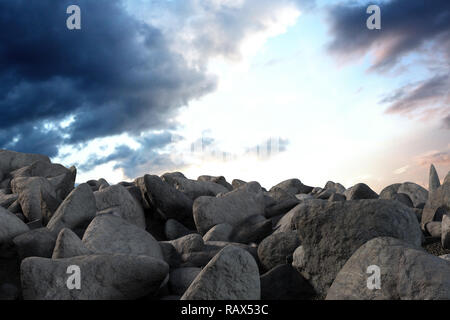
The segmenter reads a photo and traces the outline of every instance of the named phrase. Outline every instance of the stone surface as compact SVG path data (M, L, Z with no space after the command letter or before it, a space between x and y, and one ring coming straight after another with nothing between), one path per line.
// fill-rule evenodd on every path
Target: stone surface
M143 209L141 205L126 189L126 188L120 185L114 185L95 192L94 194L96 202L97 211L102 211L106 209L114 208L119 214L123 219L139 227L140 228L145 229L146 227L145 219Z
M386 200L358 200L342 202L326 202L322 205L318 203L311 205L301 204L294 221L302 244L302 252L296 256L296 262L297 269L314 287L319 294L325 295L338 272L355 251L366 242L376 237L387 236L398 238L419 247L422 241L422 233L413 210L396 201Z
M229 190L224 186L220 184L210 181L200 181L188 179L184 176L180 176L177 172L175 175L168 173L162 176L162 179L186 195L191 199L194 200L202 196L215 196L221 193L227 193Z
M193 203L191 199L171 185L157 176L145 175L145 176L136 180L136 184L140 187L143 198L148 208L155 210L165 219L174 219L188 226L193 225L192 209Z
M428 196L428 192L426 189L415 183L410 182L406 182L401 185L398 190L398 193L403 193L409 196L409 197L413 203L414 207L418 207L420 204L424 204L427 202Z
M170 290L172 294L180 296L184 294L191 284L201 271L201 268L178 268L170 271L169 286Z
M228 246L217 254L199 274L194 280L180 300L259 300L261 291L258 267L253 257L246 251L240 248L233 246Z
M274 190L275 188L279 188L294 196L298 194L306 194L310 193L313 189L314 188L305 185L298 179L289 179L278 184L271 188L270 191Z
M121 218L107 214L99 215L91 222L86 231L82 240L83 244L89 249L98 254L116 254L139 255L143 255L163 260L163 257L160 245L151 234L133 224L129 223Z
M203 251L204 243L202 236L200 234L196 233L194 234L190 234L175 240L169 241L168 241L175 249L180 255L187 253Z
M194 219L198 231L203 235L216 225L223 223L227 223L234 227L250 216L259 215L263 215L265 207L263 193L259 184L255 182L247 184L240 188L228 193L221 197L201 197L195 200L193 207Z
M277 266L261 276L260 280L261 284L261 300L304 300L313 298L315 294L314 290L310 284L289 264L284 264Z
M258 249L258 257L266 271L272 269L278 265L292 263L292 255L296 248L300 246L301 244L299 237L296 231L289 231L274 234L266 238L259 244Z
M70 229L64 228L59 232L53 251L52 255L52 259L56 259L69 258L73 257L93 254L93 252L86 247L82 242L80 238L72 231Z
M21 220L13 214L0 206L0 244L11 242L15 237L25 233L29 231L29 227Z
M182 237L195 232L185 227L184 225L177 221L173 219L169 219L165 224L164 231L165 235L168 240L174 240Z
M225 177L221 176L215 176L217 177L212 176L205 175L198 177L197 181L212 182L213 182L221 185L230 191L234 190L233 189L233 186L229 183L226 181Z
M203 237L204 241L230 241L230 237L233 230L233 228L230 224L224 223L215 226L210 229Z
M56 193L53 187L47 179L42 177L17 177L11 181L11 187L13 192L19 195L18 200L22 209L23 213L29 221L35 221L33 220L43 219L45 225L50 220L53 214L59 206L60 202L57 198Z
M367 185L363 183L359 183L349 189L345 191L344 195L345 195L347 200L353 200L372 199L378 199L378 195Z
M446 249L450 249L450 212L449 214L445 214L443 217L441 227L441 243L443 248Z
M13 241L17 249L18 254L21 260L22 260L28 257L40 257L49 258L52 256L53 250L55 246L57 235L45 228L41 228L37 229L34 229L15 237Z
M12 151L4 150L0 150L0 171L6 174L23 167L30 165L36 161L42 161L50 163L50 159L45 155L21 153Z
M444 214L450 212L450 182L443 184L433 192L430 195L428 201L427 201L423 211L421 224L423 228L428 222L435 221L441 221Z
M168 265L163 261L146 256L108 255L90 255L56 260L33 257L25 259L21 265L21 275L24 300L112 300L135 299L156 293L167 276L169 271ZM69 275L67 272L68 266L79 266L81 275L81 290L69 290L67 284Z
M429 233L431 237L434 237L441 238L442 230L441 225L442 227L442 223L437 221L435 221L427 223L425 230Z
M229 237L230 241L233 242L248 244L253 243L258 243L268 236L272 233L272 221L265 218L265 217L258 215L252 216L243 221L242 223L234 227Z
M429 254L417 247L397 239L386 237L381 237L369 241L356 251L345 264L336 277L327 295L327 300L345 299L358 300L412 300L425 300L450 299L450 263L438 257ZM373 265L379 266L381 274L381 283L380 290L369 290L367 286L368 278L367 268Z
M96 200L92 191L88 184L80 184L77 188L73 190L61 204L47 225L48 229L56 233L65 228L73 229L80 226L88 225L95 216L97 208L96 205Z

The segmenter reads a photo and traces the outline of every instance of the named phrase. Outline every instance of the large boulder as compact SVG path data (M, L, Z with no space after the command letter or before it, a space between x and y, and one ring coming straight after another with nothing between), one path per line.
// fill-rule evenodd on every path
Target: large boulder
M315 294L314 290L304 277L299 274L290 264L281 264L261 276L260 280L261 282L261 300L268 300L277 301L282 300L304 300L313 298Z
M222 223L217 225L213 227L203 236L203 240L206 241L230 241L230 237L232 232L233 232L233 227L230 225L226 223Z
M233 190L233 186L229 183L226 181L225 177L221 176L212 176L205 175L198 177L197 181L209 182L213 182L217 184L219 184L231 191Z
M258 243L268 236L272 233L272 221L267 219L259 215L255 215L257 216L252 216L243 221L242 223L234 227L229 237L230 242L234 242L247 244L254 243Z
M424 204L427 202L428 196L428 192L426 189L419 185L415 183L409 182L405 182L400 187L399 186L398 193L402 193L408 195L411 200L412 200L414 207L419 207L419 205Z
M215 196L221 193L226 193L230 190L226 187L220 184L210 181L198 181L189 179L176 173L176 174L167 173L162 176L163 180L171 185L189 197L190 199L194 200L202 196Z
M133 224L129 223L121 218L108 214L97 215L89 225L85 232L82 240L84 245L89 249L98 254L114 254L143 255L162 260L164 259L162 253L160 245L151 234Z
M97 211L101 211L112 208L125 220L145 230L146 225L143 208L139 202L128 192L126 188L121 185L113 185L98 191L94 192L96 203Z
M40 228L31 230L16 237L13 240L20 258L22 260L28 257L40 257L49 258L52 256L53 250L55 246L57 235L45 228Z
M382 199L389 200L393 200L395 194L397 194L399 189L401 185L400 183L396 183L398 184L393 184L386 187L380 192L379 198Z
M299 235L302 246L301 252L294 257L294 262L298 270L315 288L319 294L325 295L338 272L355 251L366 242L377 237L388 236L400 239L419 247L422 241L422 234L417 219L413 210L396 201L386 200L359 200L355 201L335 202L323 202L323 204L308 205L304 204L295 218L296 229Z
M165 235L168 240L174 240L190 234L195 232L187 228L182 224L176 220L172 219L168 219L170 220L167 220L164 227L164 231Z
M80 184L77 188L73 190L65 200L60 205L46 227L53 232L57 233L64 228L74 229L81 226L88 225L90 221L94 218L97 210L94 194L88 184Z
M441 227L441 243L443 248L446 249L450 249L450 213L443 215L443 217Z
M171 244L180 255L189 253L202 251L204 247L204 242L202 236L197 233L193 234L190 234L175 240L167 241L167 242Z
M423 212L421 222L423 229L427 223L433 221L441 221L444 214L450 212L450 182L443 184L433 192L431 193L429 198L425 206Z
M436 256L429 254L422 249L400 240L388 237L380 237L367 242L354 253L339 272L328 292L326 300L339 300L343 299L358 300L427 300L450 299L450 263ZM368 271L368 266L377 266L380 271L380 289L368 289L368 283L371 275ZM375 277L374 272L369 269Z
M329 190L335 193L342 194L344 194L346 190L346 189L342 184L333 182L334 181L328 181L325 186L324 189Z
M3 244L10 243L15 237L25 233L29 231L29 227L21 220L13 214L0 206L0 245Z
M50 183L55 191L58 199L63 200L73 190L76 177L76 171L75 167L68 169L63 166L59 164L54 164L41 160L34 162L30 165L21 168L10 173L13 178L22 177L42 177L47 178Z
M93 254L93 252L86 247L82 242L80 238L72 231L70 229L64 228L59 232L53 251L52 255L52 259L56 259L69 258L73 257Z
M169 282L169 286L171 293L177 295L182 296L186 291L201 271L201 268L190 267L192 268L179 268L175 269L170 272Z
M156 293L167 276L169 271L168 265L163 261L146 256L108 255L91 255L55 260L43 258L31 257L24 260L21 265L21 277L24 300L114 300L135 299ZM70 278L74 271L71 271L70 266L78 266L80 273L80 289L69 289L68 285L73 283Z
M264 200L264 196L260 185L255 182L247 184L240 188L226 194L220 197L200 197L195 200L193 208L194 220L198 231L203 235L213 227L218 224L227 223L234 227L250 216L263 215L265 207Z
M199 274L194 280L180 300L260 300L260 281L258 267L253 257L246 251L235 246L227 246L214 257Z
M359 183L345 191L344 194L345 195L347 200L353 200L372 199L378 199L379 197L369 186L363 183Z
M2 207L6 209L12 205L18 198L18 195L16 194L6 193L6 189L1 189L0 192L0 207Z
M301 244L299 237L296 231L288 231L274 234L266 238L259 244L258 249L258 256L261 263L266 270L272 269L278 265L287 264L292 262L292 257L293 253Z
M157 176L151 175L145 175L145 176L136 180L136 184L140 187L145 204L148 208L157 211L165 220L174 219L188 226L193 225L192 209L193 203L191 199L183 193L176 189L168 183L165 182Z
M310 193L313 189L314 188L305 185L298 179L291 179L284 181L272 187L270 190L271 191L275 190L277 188L281 189L294 196L298 194L306 194Z
M3 174L8 174L13 171L18 169L32 164L37 161L42 161L50 163L49 157L43 155L35 154L28 154L5 150L0 150L0 172L3 172Z
M19 195L18 199L24 215L30 221L43 219L45 225L49 221L60 204L60 200L57 199L56 193L53 187L47 179L42 177L17 177L12 180L11 183L12 192Z

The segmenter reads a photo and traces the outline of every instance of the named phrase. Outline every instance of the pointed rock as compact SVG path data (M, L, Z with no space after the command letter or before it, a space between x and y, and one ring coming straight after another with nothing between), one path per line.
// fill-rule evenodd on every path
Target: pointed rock
M233 246L227 246L216 255L205 267L195 279L180 300L259 300L261 291L258 267L253 257L246 250Z
M69 195L61 204L49 222L47 226L48 229L56 233L65 228L73 229L81 225L86 224L86 225L95 217L96 211L96 201L93 192L88 184L81 184L69 194Z
M80 238L72 231L70 229L64 228L59 232L53 252L52 259L56 259L69 258L78 256L89 255L94 253L86 247L82 242Z
M440 187L440 182L439 177L436 170L434 165L432 163L430 167L429 180L429 191L430 193L435 191L436 189Z

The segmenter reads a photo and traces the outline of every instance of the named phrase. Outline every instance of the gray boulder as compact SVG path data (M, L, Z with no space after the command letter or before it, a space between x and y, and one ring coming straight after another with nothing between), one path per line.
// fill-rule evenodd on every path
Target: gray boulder
M50 163L50 159L46 156L37 154L28 154L5 150L0 150L0 171L4 174L8 174L13 171L18 169L32 164L37 161L42 161Z
M359 183L349 189L346 190L344 194L345 195L347 200L353 200L372 199L378 199L379 196L367 185L363 183Z
M265 209L264 200L264 196L260 185L255 182L251 182L240 188L226 194L221 197L200 197L195 200L193 207L194 220L198 231L203 235L216 224L227 223L234 227L250 216L259 215L263 215Z
M164 231L165 235L168 240L174 240L185 236L189 234L194 233L194 231L190 230L184 226L184 225L177 221L173 219L169 219L165 224Z
M441 221L444 214L450 211L450 182L443 184L433 192L431 193L423 211L421 224L423 228L428 222L435 221Z
M186 291L201 271L201 268L178 268L170 271L169 283L169 287L172 294L182 296Z
M426 224L425 229L431 236L432 237L441 238L442 230L442 223L439 221L434 221Z
M32 257L24 260L21 265L21 277L24 300L116 300L135 299L156 293L167 276L169 271L168 265L163 261L146 256L108 255L90 255L56 260ZM73 282L69 278L74 272L67 268L78 265L81 277L80 289L69 290L67 284Z
M315 294L314 290L310 284L289 264L282 264L284 265L279 265L261 276L260 280L261 284L261 300L270 300L274 301L285 300L304 300L313 298Z
M91 222L86 230L82 240L83 244L89 249L98 254L112 254L143 255L163 260L163 257L160 245L151 234L133 224L129 223L121 218L107 214L99 215Z
M86 247L82 242L80 238L72 231L70 229L64 228L59 232L52 255L52 259L57 259L68 258L93 254L93 252Z
M279 188L294 196L298 194L306 194L310 193L313 189L314 188L305 185L298 179L290 179L285 181L284 181L272 187L270 190L271 191L277 188Z
M55 246L57 235L45 228L40 228L38 229L34 229L22 234L15 237L13 241L17 249L18 254L21 260L22 260L28 257L40 257L49 258L52 256L53 250Z
M60 202L53 187L47 179L42 177L17 177L11 181L12 192L19 195L18 200L22 209L23 213L29 221L32 221L42 219L45 225L50 220L53 214L59 206Z
M204 243L202 236L200 234L196 233L197 234L190 234L175 240L170 241L166 241L169 243L173 246L180 255L187 253L203 251Z
M346 189L342 184L333 182L334 181L328 181L323 189L330 190L334 193L344 194L346 190Z
M191 199L194 200L202 196L215 196L221 193L227 193L229 190L222 185L211 181L198 181L185 178L187 177L176 175L172 175L169 173L162 175L162 179L186 195Z
M121 185L116 185L108 187L101 190L94 192L96 203L97 211L102 211L108 209L114 208L119 214L123 219L143 229L147 228L146 227L144 213L143 209L140 203Z
M192 209L193 203L191 199L181 192L162 180L157 176L145 175L145 176L136 180L136 184L140 187L144 201L147 207L156 211L166 220L170 219L174 219L184 224L189 227L193 224Z
M445 214L443 217L441 227L441 239L442 247L445 249L450 249L450 212L449 214Z
M214 176L203 175L203 176L198 177L197 181L210 182L211 182L222 185L224 187L230 191L234 190L233 189L233 186L229 183L226 181L225 177L221 176L214 177Z
M247 182L244 181L239 179L234 179L232 182L233 189L237 189L245 185Z
M292 256L297 247L299 247L301 244L299 237L296 231L288 231L274 234L266 238L259 244L258 249L258 256L261 263L265 270L270 270L278 265L285 264L290 264L292 261Z
M229 237L230 241L233 242L248 244L253 243L258 243L268 236L272 233L272 221L265 218L265 217L258 215L252 216L243 221L242 223L234 227Z
M429 300L450 299L450 264L443 259L429 254L423 250L403 241L387 237L380 237L367 242L354 253L339 272L328 292L326 300L341 300L345 299L358 300ZM366 272L371 265L379 266L381 274L380 290L370 290L367 285L370 274Z
M0 207L2 207L6 209L12 205L18 198L18 195L16 194L10 194L6 193L6 189L1 189L0 192Z
M192 283L183 295L181 300L260 300L260 281L258 267L253 257L246 251L240 248L233 246L228 246L217 254L199 274Z
M222 223L217 225L213 227L203 236L203 240L206 241L224 241L228 242L230 241L230 237L233 230L232 226L226 223Z
M29 227L21 220L13 214L0 206L0 244L4 244L9 243L16 237L29 231Z
M294 259L298 270L314 287L319 294L325 295L338 272L354 252L364 243L374 238L382 236L388 236L400 239L419 247L422 241L422 234L417 219L413 210L396 201L384 200L360 200L356 201L336 202L326 202L322 204L309 205L301 204L294 222L302 244L302 251Z
M47 225L48 229L56 233L57 233L64 228L74 229L80 226L86 225L95 217L97 208L96 205L96 200L92 191L88 184L80 184L77 188L73 190L65 200L61 204Z
M426 189L415 183L410 182L406 182L401 185L398 190L398 193L402 193L408 195L411 200L413 203L414 207L419 207L420 204L424 204L427 202L428 196L428 192Z
M389 200L393 200L395 194L397 194L399 189L401 185L400 183L396 183L398 184L393 184L386 187L380 192L379 198L382 199Z

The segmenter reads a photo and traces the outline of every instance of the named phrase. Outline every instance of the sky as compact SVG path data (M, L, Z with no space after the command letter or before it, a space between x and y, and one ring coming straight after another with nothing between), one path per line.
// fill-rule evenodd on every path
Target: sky
M450 169L450 2L446 0L335 1L286 0L7 0L0 2L0 148L49 155L54 162L78 168L77 183L102 178L115 183L144 175L178 171L193 179L205 174L260 182L266 189L288 178L298 178L307 185L323 187L329 179L349 187L362 181L377 191L392 183L412 181L427 187L429 165L434 163L442 180ZM381 30L370 30L366 27L367 7L375 3L381 8ZM68 30L66 8L74 3L81 8L81 30Z

